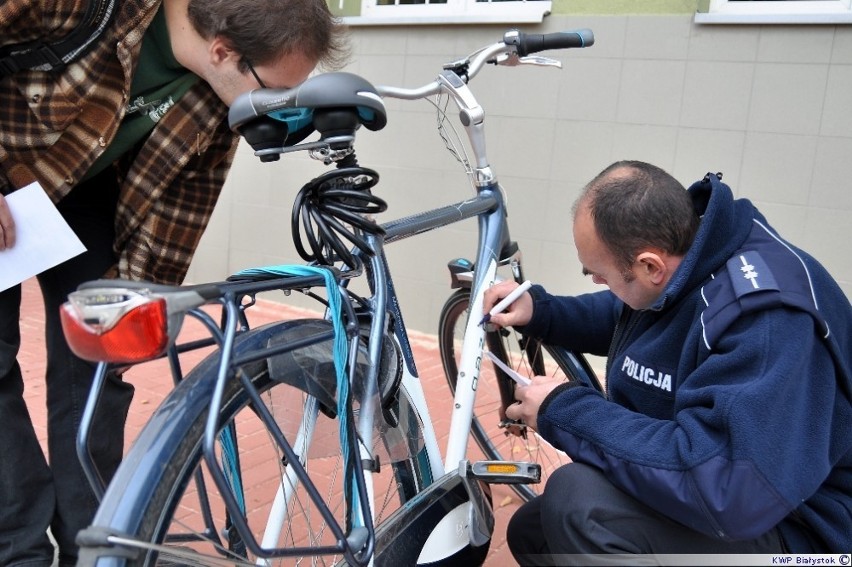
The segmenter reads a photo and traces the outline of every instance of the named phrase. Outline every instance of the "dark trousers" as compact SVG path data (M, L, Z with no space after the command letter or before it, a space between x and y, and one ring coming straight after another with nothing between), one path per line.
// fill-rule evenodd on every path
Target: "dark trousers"
M520 507L510 520L507 530L507 542L516 560L522 565L571 565L616 564L633 565L641 563L633 554L745 554L754 553L777 554L785 552L778 530L774 529L754 540L733 542L722 541L697 532L663 516L615 487L597 468L573 462L557 469L548 480L543 494Z
M46 382L48 425L48 463L39 444L23 397L24 379L17 355L20 345L20 285L0 293L0 566L50 566L55 552L46 534L48 526L58 544L60 565L73 565L76 561L75 534L90 523L98 504L79 463L75 450L76 437L95 367L73 355L65 342L59 319L59 307L80 283L101 277L115 261L113 250L115 209L118 189L113 170L109 170L76 187L58 206L60 212L87 248L86 252L39 275L38 279L44 300L47 361ZM124 424L134 388L112 375L104 389L93 426L91 449L101 474L109 479L123 456ZM28 382L41 377L25 374Z

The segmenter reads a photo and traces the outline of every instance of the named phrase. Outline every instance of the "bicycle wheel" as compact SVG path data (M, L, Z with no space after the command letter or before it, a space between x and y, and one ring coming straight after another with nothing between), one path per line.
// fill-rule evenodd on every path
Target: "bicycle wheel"
M321 320L304 320L267 325L238 336L234 346L234 358L263 349L271 349L322 335L327 339L239 366L243 379L228 379L218 417L220 431L216 447L217 459L224 469L230 491L242 509L240 516L260 543L276 508L281 516L280 528L273 523L272 535L263 548L317 548L334 545L338 539L332 525L346 526L343 471L337 420L333 418L334 373L329 323ZM236 528L202 456L204 431L218 366L217 352L198 365L157 409L123 461L106 492L91 529L84 531L79 564L94 565L182 565L217 564L211 558L233 565L254 562ZM393 451L407 455L384 457L382 471L374 474L376 525L398 508L404 499L420 490L417 453L420 449L420 430L408 420L404 424L415 430L408 438L383 426L374 435L394 437ZM323 504L312 499L304 482L297 482L294 466L287 466L285 456L263 421L244 381L250 382L306 470ZM333 564L343 556L307 552L311 564ZM265 565L290 565L299 561L299 556L268 560ZM116 535L122 541L104 546L104 535ZM335 521L321 513L324 505Z
M567 455L553 447L532 431L519 435L522 431L507 421L504 412L505 404L513 402L515 382L508 378L498 380L496 366L483 361L476 390L476 401L471 426L471 432L485 459L533 462L542 465L542 482L536 485L516 484L510 486L523 500L528 500L540 493L550 473L570 460ZM584 358L531 339L526 339L509 328L486 333L486 347L505 363L524 376L544 375L583 380L602 390L600 385ZM455 392L461 348L469 313L470 289L460 289L449 297L442 310L439 322L439 345L443 367L451 392Z

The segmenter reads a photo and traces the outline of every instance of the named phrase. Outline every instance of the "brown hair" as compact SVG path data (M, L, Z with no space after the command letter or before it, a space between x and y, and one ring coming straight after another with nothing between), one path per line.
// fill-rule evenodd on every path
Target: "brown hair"
M271 63L286 55L299 53L317 61L323 70L336 70L343 66L350 55L344 26L332 15L325 0L190 0L188 7L189 20L199 34L207 40L217 36L224 37L241 57L240 67L242 72L248 72L248 62L254 65Z
M581 206L587 206L594 223L598 236L616 258L620 268L626 272L632 266L640 250L647 247L656 248L673 255L684 256L691 246L698 228L699 220L688 193L682 184L659 167L640 161L619 161L606 168L587 185L574 207L574 214Z

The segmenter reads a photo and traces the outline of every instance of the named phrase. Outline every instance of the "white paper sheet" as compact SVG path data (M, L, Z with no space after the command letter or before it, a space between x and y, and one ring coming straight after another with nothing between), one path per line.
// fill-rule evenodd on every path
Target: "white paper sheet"
M0 291L7 289L25 280L84 252L86 249L62 217L39 183L34 183L5 196L16 226L16 242L13 247L0 252Z
M516 371L509 367L495 355L489 351L485 351L485 353L488 357L490 359L520 385L525 386L530 385L531 380L517 373Z

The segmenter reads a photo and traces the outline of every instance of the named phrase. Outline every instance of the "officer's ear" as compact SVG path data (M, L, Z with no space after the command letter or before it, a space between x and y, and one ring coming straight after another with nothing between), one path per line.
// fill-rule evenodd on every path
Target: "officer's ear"
M648 282L658 286L666 283L674 270L670 268L662 254L657 252L648 250L640 253L637 257L636 261L639 267L636 274L640 277L644 277Z

